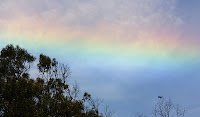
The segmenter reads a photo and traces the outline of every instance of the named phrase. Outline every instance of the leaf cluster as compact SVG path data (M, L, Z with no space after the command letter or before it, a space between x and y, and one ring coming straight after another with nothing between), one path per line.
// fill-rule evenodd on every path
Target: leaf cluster
M76 97L79 90L77 86L70 89L70 86L66 83L65 79L69 76L70 72L69 67L64 65L65 64L58 65L58 62L56 60L42 54L40 56L38 65L38 69L42 76L41 78L32 79L28 77L29 75L28 70L30 69L30 65L36 58L33 56L24 49L23 49L18 46L14 47L13 45L8 45L2 49L0 57L0 116L26 116L45 117L49 116L72 117L99 117L103 115L99 113L99 109L94 107L95 103L91 106L85 106L85 103L90 103L94 101L89 93L85 93L81 99Z

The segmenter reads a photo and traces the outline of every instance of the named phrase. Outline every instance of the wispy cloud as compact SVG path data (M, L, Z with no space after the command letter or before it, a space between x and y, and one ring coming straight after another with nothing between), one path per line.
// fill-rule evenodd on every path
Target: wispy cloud
M112 34L122 33L123 36L130 32L134 34L135 38L143 33L146 34L154 32L168 32L176 28L184 22L177 16L175 11L176 7L177 0L140 0L83 0L85 1L75 0L71 1L67 0L54 1L48 0L41 1L37 0L32 0L26 1L20 0L18 1L2 1L0 5L1 5L0 10L1 17L0 18L0 25L9 28L14 28L20 25L22 31L25 28L26 29L27 25L30 25L28 30L36 30L41 27L49 29L49 28L53 30L56 27L63 30L67 29L70 30L82 31L87 30L98 33L98 31L103 32L102 29ZM7 27L10 23L12 24L10 27ZM11 23L16 21L15 25ZM43 29L41 30L47 30Z

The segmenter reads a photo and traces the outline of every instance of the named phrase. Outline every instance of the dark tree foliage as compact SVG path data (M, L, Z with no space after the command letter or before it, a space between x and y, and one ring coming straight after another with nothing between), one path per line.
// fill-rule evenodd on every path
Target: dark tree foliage
M58 68L58 63L55 58L51 60L50 57L41 54L38 65L39 72L44 75L48 75L48 79L40 78L35 79L31 79L27 78L28 74L28 69L30 68L30 64L35 60L35 57L33 56L24 49L23 49L18 46L14 47L13 45L9 45L2 49L0 57L0 116L7 117L7 116L24 117L30 116L41 117L57 116L62 117L99 117L104 116L98 112L98 109L92 106L86 107L85 103L92 101L91 95L87 93L84 94L82 99L78 98L71 94L77 94L77 89L72 91L69 87L64 78L67 78L69 73L69 68L62 64ZM70 93L74 91L76 93Z
M28 78L28 71L30 68L30 63L32 63L35 59L35 57L33 56L24 49L23 49L18 46L14 47L13 45L7 45L6 47L1 50L0 61L0 77L4 79L7 79L9 77L16 77L18 78L23 76L24 77Z
M51 62L52 64L50 57L46 56L42 54L40 54L39 62L37 66L38 66L39 72L41 72L44 76L45 71L47 73L50 71L51 67Z

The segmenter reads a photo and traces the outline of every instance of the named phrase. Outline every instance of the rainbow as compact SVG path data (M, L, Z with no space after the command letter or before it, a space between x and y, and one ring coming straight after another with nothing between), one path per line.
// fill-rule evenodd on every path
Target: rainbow
M18 20L10 21L9 25L6 26L6 30L1 31L0 38L2 43L11 43L21 45L27 47L38 48L38 50L44 49L56 53L60 52L60 56L65 53L76 57L83 56L88 59L95 60L95 59L103 61L113 61L113 60L122 62L131 63L135 62L135 63L158 64L162 65L173 64L193 64L196 62L198 62L200 57L198 44L184 39L180 39L179 35L171 33L161 34L153 32L149 32L148 30L142 32L139 36L135 36L134 31L128 31L126 32L121 29L121 27L114 27L103 24L99 24L96 28L91 29L78 27L79 28L68 28L58 25L53 26L44 23L44 21L37 21L34 25L34 23L31 24L25 20L23 24L17 24Z

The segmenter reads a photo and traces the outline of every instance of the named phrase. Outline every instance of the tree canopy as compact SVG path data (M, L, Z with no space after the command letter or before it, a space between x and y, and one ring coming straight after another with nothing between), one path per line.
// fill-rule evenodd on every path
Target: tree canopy
M0 59L0 77L4 79L7 79L9 77L18 77L18 78L23 76L24 77L28 77L28 71L30 68L30 63L32 63L35 59L35 57L31 55L31 54L26 51L28 50L23 49L18 46L14 47L13 45L7 45L6 47L1 50Z
M39 59L39 63L37 64L39 73L40 73L40 77L36 78L29 78L30 74L27 71L31 68L30 64L36 60L36 58L24 49L18 46L8 45L1 50L0 59L0 116L27 116L44 117L49 116L80 117L99 117L104 116L99 111L91 95L86 92L83 95L83 97L78 97L77 99L77 94L79 91L77 86L70 87L66 82L66 78L68 78L71 72L68 66L63 64L58 64L55 58L51 59L51 58L43 54L40 55Z

